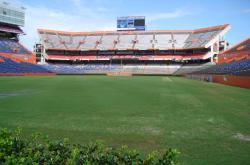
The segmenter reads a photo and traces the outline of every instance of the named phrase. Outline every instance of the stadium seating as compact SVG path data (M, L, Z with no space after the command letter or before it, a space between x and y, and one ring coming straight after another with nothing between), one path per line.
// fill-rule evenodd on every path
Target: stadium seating
M102 50L114 49L115 47L114 41L118 41L118 35L103 35L102 39L101 40L101 45L100 43L97 47L97 49Z
M242 59L242 60L230 62L229 63L225 63L217 65L214 66L200 71L194 73L203 74L223 74L240 75L250 75L250 59Z
M0 31L5 32L17 34L23 34L23 32L21 28L17 26L13 26L6 24L0 24Z
M184 48L201 47L205 46L208 42L220 32L219 30L215 30L211 31L205 31L194 33L187 38L186 43L184 46Z
M171 40L171 34L156 34L155 37L156 42L155 44L155 48L161 50L165 50L169 48L172 48L172 43L170 42Z
M10 58L15 61L21 62L22 61L24 62L35 63L36 58L35 57L34 55L21 44L19 42L17 38L13 39L12 39L5 37L0 37L0 57Z
M146 34L144 35L137 35L136 41L137 40L138 42L136 43L134 48L140 50L144 50L153 49L153 44L152 46L153 39L153 35L151 34Z
M215 65L215 63L209 62L202 65L203 64L194 64L182 65L177 71L172 74L177 75L183 75L191 73L201 71L199 70L203 70L207 68L211 68L210 67Z
M249 51L250 49L250 37L248 38L245 40L244 40L238 44L236 44L236 46L231 47L233 48L227 49L229 50L225 52L230 54L231 53L232 53L240 51L242 52L243 51Z
M70 43L72 43L72 36L70 35L58 35L59 38L61 42L63 42L67 44Z
M124 72L134 74L163 74L170 75L177 71L181 65L176 64L170 65L122 65L114 64L110 65L106 64L93 64L79 65L59 64L43 64L41 66L50 71L55 73L64 74L74 74L95 73L104 73L102 74L109 73Z
M116 65L110 65L112 66L106 65L79 65L61 64L44 64L40 66L52 72L62 74L76 74L93 73L105 73L105 71L108 71L116 68Z
M213 27L200 29L196 30L171 31L171 30L156 31L136 32L138 31L130 32L82 32L76 33L52 31L48 30L38 30L42 41L44 41L45 49L75 49L85 51L94 50L92 49L105 50L116 49L120 50L135 49L141 50L156 49L162 50L173 49L188 49L192 48L203 47L211 41L214 37L219 35L228 25L222 25Z
M191 35L187 34L183 34L179 33L181 34L174 34L173 36L174 42L175 40L174 47L179 48L183 48L187 40L187 38Z
M16 62L8 58L0 57L0 75L9 74L15 74L19 75L23 73L52 73L47 70L43 68L38 65L28 63L24 62Z
M244 59L245 58L250 58L250 37L230 47L226 50L225 51L218 55L218 62L221 63L231 62L231 61Z
M0 39L0 52L2 53L6 53L21 54L30 54L30 52L21 45L18 41L9 39L1 38Z
M219 41L219 36L225 32L230 25L222 25L192 30L160 30L138 31L107 31L85 32L65 32L53 30L39 29L38 31L43 45L46 52L44 56L48 63L41 66L53 72L58 73L76 74L89 73L125 72L143 74L154 74L181 75L200 70L211 66L203 66L202 64L209 62L213 58L213 54L210 48L215 41L211 42L216 36L216 41ZM120 63L123 65L113 65L113 63ZM194 61L197 65L188 65L193 64ZM80 61L85 64L79 64ZM186 65L182 65L185 63L190 63Z
M130 35L124 34L126 35L120 35L119 37L119 41L116 46L116 49L123 50L132 49L133 47L133 40L134 40L136 39L136 35Z
M72 44L68 44L67 47L69 49L80 49L80 47L83 43L84 44L86 36L84 36L78 35L80 36L76 36L72 37Z
M81 48L82 49L92 50L97 48L99 42L100 44L101 42L100 43L101 37L100 35L94 36L95 35L91 36L87 36L85 40L85 42Z

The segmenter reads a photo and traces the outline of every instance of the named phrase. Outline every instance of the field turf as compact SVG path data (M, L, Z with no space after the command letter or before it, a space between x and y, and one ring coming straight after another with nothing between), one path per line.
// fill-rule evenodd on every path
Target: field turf
M74 143L88 143L89 141L102 140L107 144L113 146L120 146L124 144L144 152L148 152L154 150L163 150L167 147L177 148L181 152L180 159L181 163L185 165L205 165L218 164L223 165L230 164L245 165L250 163L250 90L216 84L195 81L177 77L162 77L158 76L128 77L82 76L52 76L50 77L0 77L0 127L15 128L20 126L23 130L25 135L35 132L41 132L55 139L67 137Z

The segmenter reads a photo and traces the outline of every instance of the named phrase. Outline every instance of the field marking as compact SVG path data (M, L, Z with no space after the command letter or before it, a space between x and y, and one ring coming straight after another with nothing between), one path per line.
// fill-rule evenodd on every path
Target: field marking
M7 92L3 93L5 92L1 93L0 94L0 100L1 98L12 97L16 96L29 95L31 94L34 93L29 90L21 90L23 91L15 92Z
M171 78L167 77L162 77L162 81L165 82L172 82L173 80Z
M233 138L243 141L250 141L250 135L244 135L240 133L236 133L238 134L233 135Z
M133 129L129 129L126 127L109 127L105 128L105 130L111 133L120 134L126 134L130 133L141 134L141 133L144 134L150 134L156 136L160 135L162 132L162 130L156 127L150 126L138 126Z
M208 122L212 123L216 123L215 122L213 118L210 118L209 117Z

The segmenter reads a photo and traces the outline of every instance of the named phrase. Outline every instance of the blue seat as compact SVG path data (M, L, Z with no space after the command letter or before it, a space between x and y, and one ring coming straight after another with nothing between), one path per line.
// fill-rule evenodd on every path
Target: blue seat
M198 72L196 73L207 74L227 74L238 75L242 75L243 72L245 76L246 75L250 75L250 59L242 59L242 60L230 62L228 63L221 64L214 66L211 67Z
M0 57L3 61L0 62L0 73L52 73L50 72L44 68L38 65L34 64L32 64L24 62L20 62L20 63L13 61L12 60L8 58Z
M63 64L45 64L47 65L42 65L44 68L50 71L55 73L68 74L75 74L92 73L103 72L107 71L111 71L116 69L121 66L119 65L114 65L96 64L86 64L78 65L80 64L75 65Z
M18 41L10 39L2 38L0 38L0 52L2 53L6 53L21 54L29 54L31 53L18 42Z

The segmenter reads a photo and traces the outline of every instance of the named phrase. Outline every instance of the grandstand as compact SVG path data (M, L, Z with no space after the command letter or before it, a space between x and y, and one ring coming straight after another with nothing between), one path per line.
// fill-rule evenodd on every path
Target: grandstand
M187 76L194 79L205 80L207 80L209 76L210 81L215 82L225 83L226 84L250 88L250 56L250 38L247 38L247 39L240 42L238 44L234 45L220 54L218 56L218 65L194 71ZM233 78L230 82L228 79L233 77Z
M6 76L10 76L15 75L13 76L22 75L42 75L46 74L46 75L50 74L54 75L52 73L47 70L43 68L38 65L30 63L24 62L20 62L14 61L10 58L0 57L0 76L2 75Z
M25 9L22 7L17 7L5 2L0 3L0 75L28 75L32 74L41 75L50 72L45 69L35 65L36 61L35 60L35 55L30 51L23 46L19 41L19 36L25 34L21 28L24 24L25 16Z
M19 42L19 36L24 34L23 29L22 31L21 27L24 26L25 15L25 10L23 7L19 7L3 2L4 3L0 3L0 56L13 59L14 60L22 61L31 63L35 63L35 59L34 55Z
M246 75L250 76L250 38L246 38L248 39L242 41L235 45L234 45L220 54L218 56L218 62L219 64L215 66L195 72L197 74L221 74L226 75L224 74L235 75Z
M216 55L222 50L226 49L226 46L221 44L221 39L231 26L227 25L221 25L193 30L161 30L139 31L111 31L83 32L68 32L43 29L38 29L40 40L39 51L41 51L41 62L54 63L60 63L71 64L76 62L82 64L95 65L99 64L104 65L122 65L119 67L126 71L127 65L134 70L143 64L144 70L150 70L151 65L157 65L167 67L167 64L178 64L176 70L185 63L191 63L195 62L201 63L214 62ZM172 71L165 74L171 74L176 71ZM165 69L161 72L164 73Z
M227 42L222 39L224 34L229 30L230 26L227 23L226 25L222 25L192 30L160 30L138 31L107 31L85 32L70 32L42 29L37 29L40 37L40 45L38 43L36 52L40 52L39 57L42 63L48 63L42 66L58 73L83 73L90 72L94 73L121 72L129 72L137 74L164 74L171 75L175 73L182 65L191 63L202 64L206 63L213 64L216 59L217 54L226 49L226 45L220 44ZM69 64L72 64L70 70L67 70ZM103 65L105 69L100 69Z
M221 64L210 67L206 69L199 71L193 73L202 74L219 74L226 75L224 74L239 75L250 75L250 58L248 59L243 59L226 63Z
M235 61L240 60L245 58L249 58L250 50L250 37L232 46L223 52L218 56L218 63L223 63Z
M42 67L52 72L59 74L95 74L120 75L124 73L127 75L143 75L147 74L166 75L185 75L192 78L202 80L207 80L215 82L212 75L242 76L235 79L241 79L241 83L232 83L237 86L249 87L245 76L249 76L250 65L249 56L249 47L250 40L249 38L231 47L227 48L228 44L224 37L225 33L229 30L230 26L227 24L192 30L159 30L137 31L106 31L84 32L70 32L42 29L37 29L40 37L40 41L35 50L40 53L40 61ZM201 79L198 75L202 75Z

